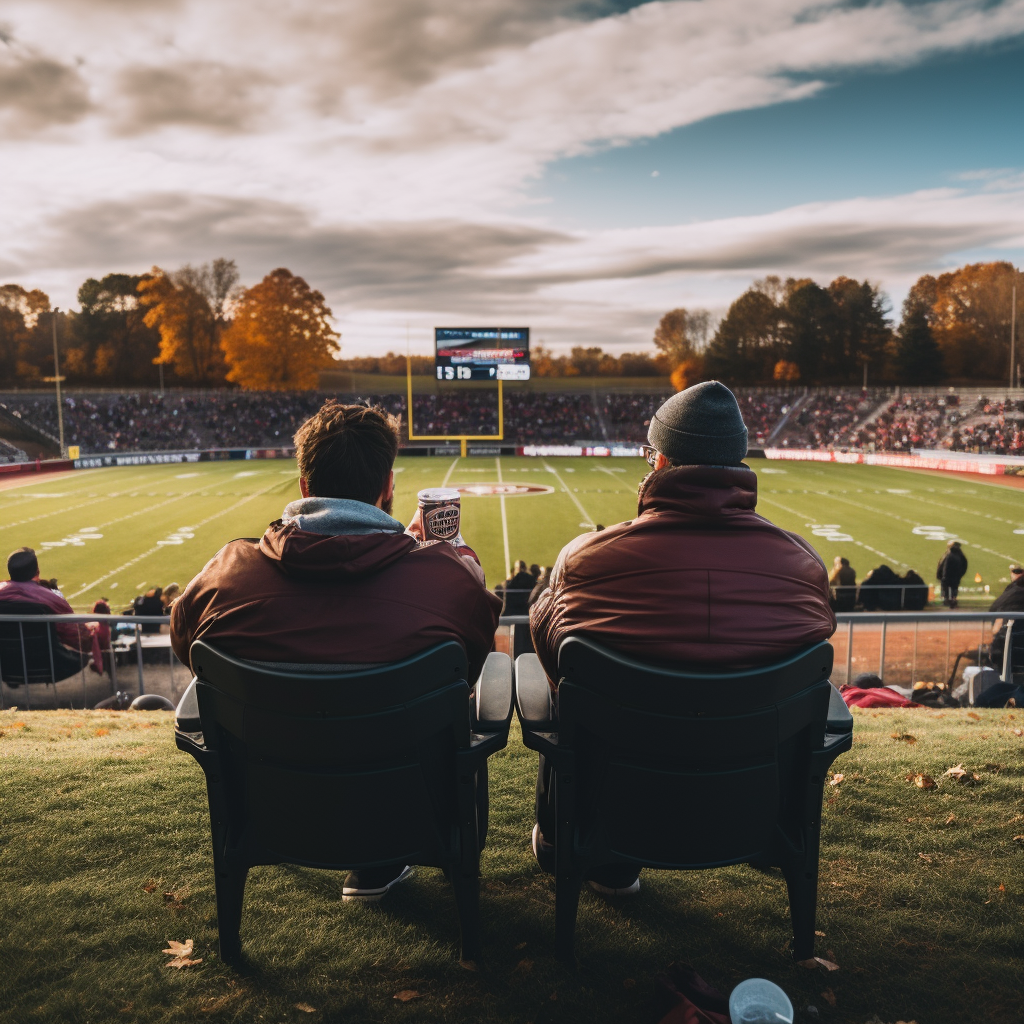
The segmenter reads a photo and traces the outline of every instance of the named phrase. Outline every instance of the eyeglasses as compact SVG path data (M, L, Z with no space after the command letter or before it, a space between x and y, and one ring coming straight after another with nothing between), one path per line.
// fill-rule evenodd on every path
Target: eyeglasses
M1019 567L1015 567L1010 570L1012 575L1019 575L1024 573L1024 568Z
M660 453L655 447L648 445L642 445L642 452L643 456L649 465L654 468L656 464L657 458Z

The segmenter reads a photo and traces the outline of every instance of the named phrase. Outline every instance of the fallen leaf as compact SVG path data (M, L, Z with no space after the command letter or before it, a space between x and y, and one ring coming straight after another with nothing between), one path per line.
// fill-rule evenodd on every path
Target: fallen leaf
M1024 835L1017 835L1012 838L1012 841L1019 843L1024 844Z
M961 763L947 769L943 774L958 780L968 774Z
M933 863L933 857L922 852L919 852L918 855L919 858L929 865Z
M949 825L953 823L957 820L955 814L950 814L944 822L944 825Z
M1012 731L1014 735L1019 737L1024 736L1024 729L1016 728Z
M623 988L630 989L634 988L636 984L635 979L631 978L624 978L623 981Z
M815 957L797 962L799 966L809 969L815 969L819 966L824 967L828 972L839 970L839 966L835 963L820 957Z
M1005 892L1005 886L1004 884L1000 884L998 888L998 891L1003 892Z
M980 721L980 715L974 712L969 712L967 716L968 717L976 721Z
M841 773L837 773L831 778L829 785L832 786L837 786L843 781L845 776Z
M517 964L514 970L517 972L527 973L531 971L534 964L532 960L526 959L522 959Z
M150 893L154 892L158 885L158 881L151 879L141 888L145 892Z
M316 1009L307 1003L303 1002L295 1004L295 1008L302 1012L309 1013L315 1013L318 1011Z
M832 1007L836 1007L837 999L832 989L829 988L821 993L822 998Z
M936 783L931 777L923 773L907 774L906 780L913 783L917 788L924 789L929 789L936 788Z
M187 967L194 966L202 963L202 958L191 958L184 956L179 956L167 962L164 966L181 970L180 969Z
M95 736L100 737L104 736L109 734L109 730L104 728L100 728L95 731Z
M823 938L826 937L826 933L822 931L816 930L814 934L815 934L815 936Z
M184 943L173 940L166 940L168 945L162 952L175 957L189 956L193 952L194 944L193 939L189 938Z
M392 998L404 1003L423 998L422 994L418 990L407 989L397 992Z
M905 742L909 744L915 744L917 741L916 737L908 733L899 732L891 734L892 739Z

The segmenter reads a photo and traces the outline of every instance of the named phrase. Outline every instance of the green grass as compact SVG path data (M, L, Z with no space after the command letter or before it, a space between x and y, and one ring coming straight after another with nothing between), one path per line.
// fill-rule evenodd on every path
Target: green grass
M43 575L56 576L74 607L85 610L102 594L117 606L126 605L143 587L188 581L224 542L238 536L258 536L298 493L294 462L255 460L83 471L0 491L0 540L9 550L25 544L40 550ZM938 526L964 539L971 568L964 585L979 588L973 597L984 606L1008 583L1007 563L1024 558L1024 493L985 480L969 481L881 467L750 460L759 477L759 511L783 527L806 535L829 564L837 553L849 557L861 576L883 560L900 572L911 565L930 583L945 542L912 533L915 527ZM505 577L506 563L502 508L504 504L509 558L551 565L562 545L594 523L612 524L636 515L636 487L648 467L641 459L440 458L405 457L398 459L395 515L407 522L414 511L417 491L428 486L510 482L551 487L552 492L508 498L464 496L464 538L478 550L491 585ZM824 525L836 526L850 541L833 541L812 532ZM183 526L193 535L166 545ZM86 527L102 537L79 541Z
M828 790L824 813L817 953L839 964L839 972L808 971L789 960L786 889L778 873L736 867L701 873L646 872L638 898L608 902L584 893L578 934L579 974L569 975L552 957L553 891L528 852L535 759L514 733L508 749L491 760L491 831L482 866L486 960L480 973L459 968L454 900L438 870L421 869L380 904L364 908L340 902L342 874L287 867L260 867L251 873L241 933L248 963L237 973L218 959L208 821L201 772L191 759L174 749L169 716L129 712L7 712L0 714L0 859L5 885L0 907L0 1021L18 1023L376 1021L385 1022L653 1022L659 1018L653 978L674 959L689 959L707 980L725 992L745 977L765 976L784 986L799 1010L813 1002L824 1023L917 1020L920 1024L1009 1023L1019 1021L1019 954L1024 945L1021 850L1013 837L1024 833L1021 712L867 712L856 710L855 746L834 765L846 779ZM193 938L201 965L178 972L165 967L164 941ZM981 778L972 788L942 777L946 768L961 762ZM904 780L913 771L939 779L938 789L922 791ZM404 1005L392 997L409 988L422 996Z

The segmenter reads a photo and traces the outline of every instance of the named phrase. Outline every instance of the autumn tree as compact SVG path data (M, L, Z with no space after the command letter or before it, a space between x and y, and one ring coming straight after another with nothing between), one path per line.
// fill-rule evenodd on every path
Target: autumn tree
M0 285L0 381L12 383L18 380L34 380L48 370L52 373L52 354L47 358L42 346L38 342L41 335L39 315L51 309L48 296L39 289L28 290L17 284Z
M779 278L772 276L756 282L733 303L719 325L705 355L705 370L708 376L738 383L758 383L772 378L772 369L781 357L783 344L782 335L782 310L779 304L783 294L783 287Z
M223 379L224 367L221 338L227 326L238 273L233 260L219 259L199 267L187 265L170 274L157 267L140 281L138 288L141 303L146 308L145 325L160 329L160 350L156 361L174 366L178 376L201 385L209 385Z
M317 388L320 371L333 365L333 354L339 351L338 335L330 325L332 314L320 292L312 289L304 279L282 267L270 273L258 284L242 292L235 305L233 321L224 334L221 343L229 370L227 379L247 389L268 390L312 389Z
M894 374L901 383L913 386L935 384L943 379L943 357L932 328L936 298L937 280L930 275L924 275L911 288L903 304L901 322L894 339L892 355Z
M1021 276L1008 261L966 265L936 278L931 326L943 355L946 372L951 378L1004 381L1009 377L1011 299L1013 284L1017 284L1017 322L1019 326L1024 299Z
M84 380L116 384L153 384L157 377L153 364L160 354L160 332L144 323L146 312L139 302L138 286L142 280L141 276L122 273L111 273L99 280L89 277L78 290L79 312L73 315L69 342L64 361L69 376Z
M699 356L706 346L712 325L712 315L705 309L688 310L684 308L676 308L663 315L655 331L653 340L656 348L665 358L668 365L673 367Z

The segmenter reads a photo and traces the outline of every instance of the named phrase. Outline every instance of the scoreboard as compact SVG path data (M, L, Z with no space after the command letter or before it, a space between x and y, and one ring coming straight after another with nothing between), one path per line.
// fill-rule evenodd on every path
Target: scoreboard
M529 328L435 328L435 358L436 376L438 380L528 380L530 376L529 351Z

